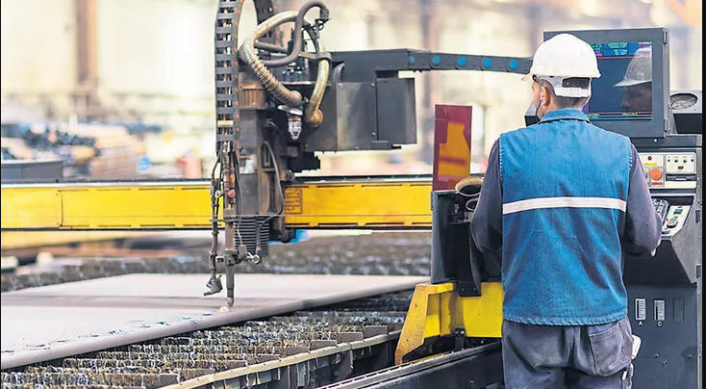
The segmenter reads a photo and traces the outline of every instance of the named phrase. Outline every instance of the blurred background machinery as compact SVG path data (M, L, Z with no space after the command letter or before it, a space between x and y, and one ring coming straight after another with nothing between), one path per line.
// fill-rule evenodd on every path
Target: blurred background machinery
M217 1L165 0L40 0L31 4L20 0L2 2L2 79L0 91L4 123L10 106L21 106L36 119L67 122L73 116L80 122L103 121L157 125L170 130L171 146L162 148L160 158L168 151L171 162L189 153L202 159L212 160L213 124L215 117L212 84L215 74L208 58L212 58L212 18L217 6ZM563 1L515 0L392 1L371 0L359 1L333 0L327 3L337 22L326 27L326 49L331 51L421 47L431 51L494 54L512 53L517 56L529 57L542 39L542 30L668 26L673 34L672 63L676 66L671 82L676 90L701 84L702 47L701 0L595 0ZM347 174L364 173L374 167L389 172L428 173L431 165L432 101L474 105L474 171L482 172L484 158L498 133L522 125L522 117L508 118L504 111L520 112L524 111L527 92L522 86L504 82L503 76L466 73L446 74L417 74L417 116L419 145L391 153L370 152L351 155L327 155L322 158L321 174L328 175L335 171ZM241 31L252 31L256 24L253 2L244 2ZM278 3L278 10L297 10L303 2L289 0ZM46 68L46 58L52 58L50 73ZM29 22L41 26L26 31ZM212 163L203 163L205 176Z

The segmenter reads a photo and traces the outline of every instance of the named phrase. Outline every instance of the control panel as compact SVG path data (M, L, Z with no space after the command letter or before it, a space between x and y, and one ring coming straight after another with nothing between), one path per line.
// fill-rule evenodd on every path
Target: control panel
M659 216L662 222L662 236L670 236L675 234L680 231L683 227L690 209L690 206L684 205L670 205L666 199L654 198L652 200L655 211Z
M649 187L652 189L695 189L697 184L696 159L696 154L687 152L676 152L674 153L640 153L640 158L643 165Z
M666 218L663 223L662 236L670 236L675 234L683 228L685 224L686 218L689 212L690 206L685 206L679 205L677 206L669 206Z

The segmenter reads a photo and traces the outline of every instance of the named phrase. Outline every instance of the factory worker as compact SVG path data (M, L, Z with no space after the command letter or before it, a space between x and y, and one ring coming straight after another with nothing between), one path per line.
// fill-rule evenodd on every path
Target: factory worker
M627 316L627 298L622 269L623 256L650 257L660 242L661 224L652 204L643 168L636 150L627 137L606 131L592 124L582 110L591 96L591 79L601 77L591 45L571 35L561 34L546 41L537 49L530 72L523 78L532 84L533 102L539 122L531 126L502 134L491 149L487 170L472 222L472 237L482 253L500 254L502 261L502 282L504 290L502 334L505 383L507 389L556 388L630 388L633 368L632 361L640 340L633 336Z

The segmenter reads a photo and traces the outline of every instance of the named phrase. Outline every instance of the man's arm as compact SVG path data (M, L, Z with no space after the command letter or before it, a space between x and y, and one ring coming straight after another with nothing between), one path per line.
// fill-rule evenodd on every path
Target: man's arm
M471 230L474 241L479 250L483 253L493 253L499 250L502 245L502 186L500 174L499 149L499 142L497 139L491 149L489 157L487 170L482 185L479 199L472 219Z
M661 242L661 218L655 211L652 202L643 167L637 151L632 144L632 165L630 174L626 214L626 222L625 233L623 237L623 246L626 254L636 257L642 257L654 255L654 252Z

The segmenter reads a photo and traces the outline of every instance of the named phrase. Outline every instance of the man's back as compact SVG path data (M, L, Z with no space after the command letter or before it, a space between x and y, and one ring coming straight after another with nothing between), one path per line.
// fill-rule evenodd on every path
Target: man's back
M562 109L548 113L539 124L501 135L499 142L500 175L502 183L503 241L503 281L505 289L504 315L506 319L519 323L557 325L582 325L606 323L620 319L626 315L626 293L622 282L621 259L621 238L623 234L632 158L630 139L603 130L589 123L581 111L573 109Z
M532 83L532 104L540 124L501 135L491 149L488 166L471 224L473 239L481 253L502 253L502 279L504 290L502 341L505 384L507 388L630 388L633 337L627 314L627 299L622 277L622 256L648 256L660 242L661 223L654 210L639 155L628 139L593 126L582 111L591 97L591 80L601 76L593 47L570 34L560 34L543 43L536 51L530 71L522 79Z

